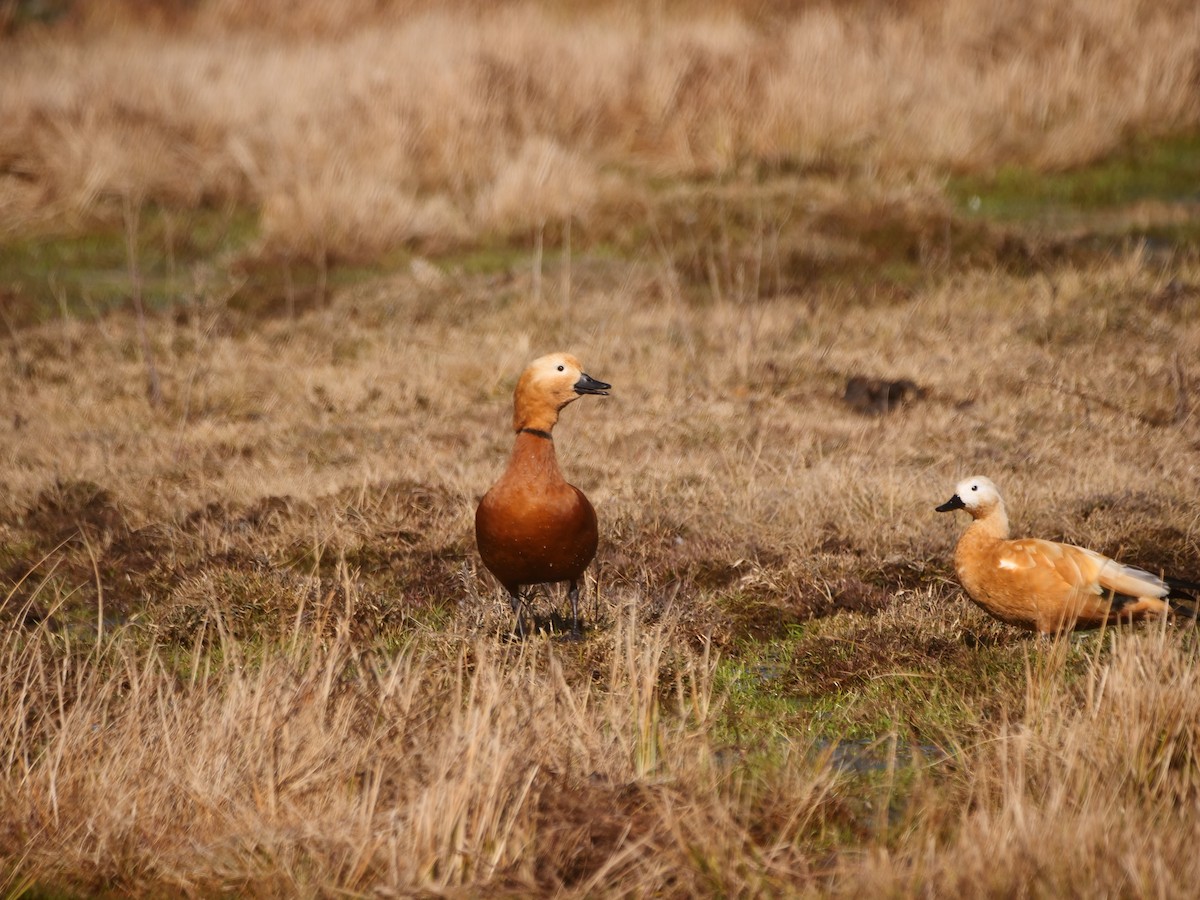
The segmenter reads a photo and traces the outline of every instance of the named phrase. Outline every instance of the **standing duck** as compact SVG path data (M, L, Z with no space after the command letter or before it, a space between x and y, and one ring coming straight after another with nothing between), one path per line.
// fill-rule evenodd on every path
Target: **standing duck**
M582 491L565 481L557 463L552 434L561 409L584 394L606 395L610 386L584 373L578 359L566 353L554 353L535 360L523 372L514 391L514 446L506 470L481 500L476 512L476 540L482 561L510 594L518 635L525 636L520 588L525 585L569 581L573 636L580 635L578 608L579 581L599 545L595 510Z
M935 509L941 513L965 508L974 520L958 542L954 556L956 571L965 590L974 602L999 620L1047 635L1074 628L1093 628L1104 624L1169 614L1176 606L1168 596L1169 584L1151 573L1122 564L1099 553L1081 547L1039 539L1009 540L1009 524L1003 499L992 481L976 476L958 483L953 496Z

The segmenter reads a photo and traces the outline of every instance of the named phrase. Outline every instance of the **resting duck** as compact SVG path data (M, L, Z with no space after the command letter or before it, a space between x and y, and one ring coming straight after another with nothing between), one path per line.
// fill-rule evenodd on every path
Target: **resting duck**
M597 517L585 494L564 480L556 460L552 432L562 408L585 394L606 395L610 386L585 374L578 360L569 354L556 353L534 360L521 375L514 393L514 447L505 472L483 497L476 512L476 540L482 561L510 594L518 635L525 636L519 589L525 585L569 581L573 636L580 635L578 608L579 582L598 546Z
M1009 525L1004 502L992 480L976 476L958 483L953 496L935 510L942 512L964 509L975 519L957 543L954 566L964 589L975 603L1000 620L1047 635L1074 628L1092 628L1108 623L1162 616L1177 608L1194 616L1194 611L1171 601L1169 583L1151 573L1122 564L1099 553L1078 546L1037 539L1008 540Z

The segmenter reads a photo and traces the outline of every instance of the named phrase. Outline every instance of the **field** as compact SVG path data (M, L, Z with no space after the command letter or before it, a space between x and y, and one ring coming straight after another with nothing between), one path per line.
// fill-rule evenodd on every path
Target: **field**
M0 843L0 884L9 896L815 895L854 896L1194 896L1200 864L1200 638L1185 622L1123 627L1045 641L990 619L961 593L950 559L967 517L934 513L964 475L987 474L1005 491L1015 532L1080 543L1149 570L1200 582L1200 18L1192 2L690 3L263 2L253 18L236 2L0 3ZM473 509L508 459L512 388L526 362L554 349L572 352L613 391L569 406L554 435L563 471L596 505L602 541L585 590L586 639L562 640L562 590L538 591L536 634L514 640L508 602L474 551Z

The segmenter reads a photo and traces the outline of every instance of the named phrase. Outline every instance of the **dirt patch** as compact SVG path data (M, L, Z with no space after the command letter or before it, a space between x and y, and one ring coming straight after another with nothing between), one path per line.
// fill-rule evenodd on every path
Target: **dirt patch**
M406 610L392 599L376 591L339 579L311 576L258 561L242 561L242 565L212 565L180 582L155 616L156 631L162 641L193 647L198 640L215 644L227 635L243 642L283 638L299 627L306 635L319 634L331 636L346 628L354 639L371 644L383 630L402 624Z
M655 831L661 828L661 821L646 794L652 787L640 783L617 784L599 775L581 776L551 774L541 781L535 803L539 850L535 872L539 883L568 888L582 883L592 876L628 842L652 839Z
M358 608L354 618L364 629L376 627L418 607L449 604L457 599L461 567L469 551L466 534L460 534L461 499L446 492L409 482L389 483L306 502L289 496L268 496L246 504L212 501L169 522L153 522L135 529L128 528L128 509L112 492L89 481L56 482L41 492L21 517L10 525L13 536L2 574L13 592L12 609L20 609L40 587L39 564L70 597L57 614L70 619L76 609L95 610L99 578L106 611L123 618L165 604L171 618L166 630L182 640L215 608L220 591L227 590L229 627L249 633L269 620L286 620L309 598L292 580L313 575L342 591L347 580ZM314 556L313 523L330 536ZM36 605L29 611L35 619L47 612ZM277 569L278 578L264 574Z
M308 502L285 496L265 497L245 507L213 502L184 516L181 526L202 544L231 543L243 558L272 560L273 564L332 579L347 576L361 588L393 594L409 606L449 602L455 595L460 569L469 552L468 536L460 527L462 499L443 490L403 479L344 492ZM313 522L325 537L314 545Z
M315 508L310 504L285 495L263 497L246 506L216 502L212 502L185 515L180 522L180 528L187 533L196 534L211 526L227 532L256 532L263 536L278 533L286 522L298 517L311 518Z
M406 548L400 542L392 543L382 540L380 546L367 544L347 552L343 558L356 578L381 590L390 590L402 596L409 606L443 605L451 602L458 597L463 563L468 557L468 550L464 545L454 544L425 548Z
M1177 320L1189 315L1195 315L1200 307L1200 285L1185 282L1173 277L1168 283L1147 298L1146 305L1152 312Z
M830 585L823 602L814 602L811 609L812 617L819 617L843 611L871 614L876 613L891 602L891 595L887 590L853 577L845 577Z
M76 608L85 608L92 617L97 606L96 582L129 574L115 570L107 563L111 544L128 540L127 511L110 491L88 480L57 480L41 491L25 511L9 527L15 539L10 542L2 574L4 593L9 596L4 615L20 617L27 625L43 621L54 606L64 618L70 618ZM105 611L122 619L128 612L122 594L129 581L123 578L105 598Z
M862 550L855 541L853 535L845 533L837 523L832 521L825 521L821 527L821 539L814 548L818 553L833 555L852 554L858 556L862 555Z
M1092 494L1075 501L1073 513L1085 521L1100 513L1115 511L1127 516L1139 515L1154 516L1161 514L1164 505L1161 500L1148 492L1124 491Z
M675 586L688 591L718 592L737 588L753 572L781 572L787 565L787 558L776 549L753 542L722 541L715 533L698 532L688 525L663 520L659 512L655 511L655 519L638 522L624 521L614 523L607 534L602 536L599 556L609 578L659 591L668 590ZM770 585L760 584L770 594Z
M725 614L724 626L719 632L721 646L734 646L747 642L761 642L778 638L786 634L789 629L810 617L808 611L802 603L787 605L760 599L752 595L742 594L722 604L722 609Z
M1182 527L1162 522L1183 520L1168 498L1147 492L1122 491L1092 494L1077 500L1071 512L1104 537L1091 548L1115 558L1126 564L1160 575L1188 581L1200 581L1200 564L1197 560L1195 542ZM1079 542L1066 536L1067 543Z
M724 545L711 537L693 536L682 526L677 532L658 523L657 533L652 525L638 525L642 539L621 541L602 550L601 560L606 582L631 583L647 596L645 615L651 617L669 606L686 606L689 627L723 647L783 637L797 623L845 612L873 615L889 606L896 591L945 581L946 569L924 562L925 555L915 551L878 560L869 557L850 535L845 534L833 523L826 524L813 551L802 560L764 546Z
M791 626L813 615L804 575L778 550L755 544L724 542L714 535L693 534L688 527L655 521L633 525L617 523L615 540L602 541L598 567L606 584L634 588L642 599L638 618L651 624L669 613L687 633L720 646L732 646L745 640L763 640L784 633Z
M219 502L213 501L200 508L185 515L181 522L181 527L185 532L193 533L209 525L220 525L229 520L229 512L226 506Z
M963 615L961 628L950 627L936 633L912 627L913 622L927 612L900 610L880 620L852 620L804 633L794 645L788 665L778 674L777 690L802 702L826 703L830 697L851 693L861 704L858 714L866 720L886 720L896 709L921 708L926 725L935 725L945 717L957 715L965 699L983 717L1002 713L1006 691L1015 690L1024 677L1024 665L1010 650L1030 639L1027 634L981 616Z
M57 481L39 494L24 516L24 526L46 544L55 545L82 539L94 540L124 530L125 514L111 492L90 481Z
M286 496L269 496L260 499L249 506L239 520L239 524L266 533L277 531L282 523L294 517L298 511L307 512L312 509L305 504L299 504L293 498Z
M849 378L842 399L850 407L861 414L874 416L883 415L922 399L927 395L926 390L909 379L891 380L856 375Z
M372 588L400 595L407 605L444 605L459 599L463 563L474 554L473 535L461 526L465 499L438 487L405 480L376 484L364 491L344 492L321 504L320 516L337 518L347 524L329 544L320 563L323 572L343 562L357 577Z
M878 613L893 601L889 591L851 575L825 580L819 577L784 575L780 578L790 584L790 590L764 594L754 591L742 591L721 599L721 607L724 617L719 634L731 645L772 640L785 637L792 628L806 621L848 612L869 615Z
M897 550L883 558L870 558L859 562L860 570L858 574L866 581L889 592L896 592L940 587L949 582L958 583L952 568L952 548L936 545L914 544Z
M1191 582L1200 582L1200 562L1197 558L1195 543L1181 528L1169 525L1144 527L1111 545L1103 544L1096 548L1100 552L1114 556L1122 562L1164 577Z
M844 635L817 636L805 642L801 651L797 653L787 674L792 680L798 696L816 698L864 685L874 677L905 669L926 667L931 671L946 666L948 660L966 652L966 648L939 637L926 637L914 640L914 636L872 629L854 629Z

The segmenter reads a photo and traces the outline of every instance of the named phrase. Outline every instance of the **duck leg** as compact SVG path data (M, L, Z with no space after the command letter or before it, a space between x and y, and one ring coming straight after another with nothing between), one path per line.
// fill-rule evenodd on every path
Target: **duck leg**
M568 594L570 600L572 612L572 637L577 638L581 637L581 631L579 621L578 607L579 603L579 587L577 581L571 581Z
M522 610L523 604L518 588L514 590L510 588L510 601L515 617L516 624L515 629L516 633L521 639L525 639L527 636L523 620Z

